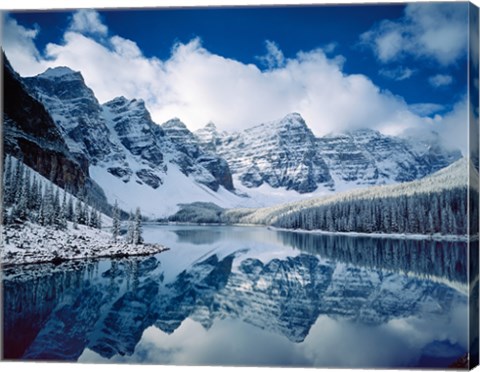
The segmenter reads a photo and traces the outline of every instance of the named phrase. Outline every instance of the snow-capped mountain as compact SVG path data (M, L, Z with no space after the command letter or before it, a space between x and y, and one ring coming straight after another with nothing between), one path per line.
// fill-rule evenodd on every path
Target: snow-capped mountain
M83 157L88 159L90 174L106 192L108 199L112 204L117 198L121 208L128 210L140 206L146 215L155 216L167 215L175 212L178 203L199 201L214 202L228 206L240 204L241 198L232 193L233 185L228 163L214 153L205 151L199 147L195 136L178 119L169 121L161 126L153 122L142 100L129 100L123 97L116 98L102 105L98 102L92 90L86 86L81 74L66 67L52 68L37 76L24 79L31 93L41 101L53 118L69 149L78 158Z
M120 150L112 143L102 109L92 90L86 86L81 73L73 71L67 67L50 68L35 77L28 77L24 80L30 91L45 107L51 115L58 127L64 134L64 138L72 153L86 156L92 165L100 161L104 161L110 158L121 158Z
M179 203L212 202L224 208L248 206L256 207L305 198L312 194L321 195L353 188L409 181L423 177L445 167L461 157L460 151L447 151L433 135L429 140L407 139L386 136L378 132L366 129L316 138L300 114L292 113L279 120L261 124L237 133L219 132L212 122L193 134L180 119L174 118L160 125L153 121L143 101L119 97L101 105L80 74L65 67L49 68L40 75L23 79L30 94L42 103L52 118L70 154L103 189L110 204L118 200L120 207L127 210L140 206L147 216L155 217L171 215L177 211Z
M405 139L397 137L386 136L377 131L368 129L362 129L335 135L328 135L317 140L318 150L322 157L328 165L330 171L337 184L347 183L359 185L375 185L410 181L424 177L441 169L461 158L461 153L457 151L449 151L442 147L438 137L424 140Z
M212 151L203 151L196 136L188 130L187 126L177 118L174 118L161 125L170 141L172 141L181 154L173 160L179 165L183 172L189 174L194 173L199 181L215 191L221 186L228 190L234 190L230 169L228 163L222 158L218 156Z
M216 145L217 152L228 161L233 173L238 174L239 181L244 185L251 188L260 186L265 183L274 188L282 187L295 190L301 193L313 192L319 183L329 187L333 184L327 166L316 150L316 138L298 113L293 113L278 121L262 124L222 139L220 146ZM212 140L216 137L212 134Z
M41 175L55 183L55 184L76 194L84 191L86 197L95 201L99 208L106 211L108 207L105 196L102 190L89 176L88 159L82 154L73 155L69 148L67 140L62 131L56 124L42 103L30 94L22 78L14 71L5 55L3 55L3 68L4 88L7 93L4 98L3 113L4 117L3 126L3 141L5 154L9 154L20 159L28 166L35 170Z
M404 182L423 177L447 166L462 157L460 152L447 150L441 144L438 136L423 140L386 136L375 130L365 129L316 138L300 115L294 112L279 120L262 124L234 134L219 133L211 123L195 133L205 149L214 150L228 161L234 176L245 186L252 189L267 184L274 188L283 188L301 193L308 193L319 190L337 191L364 186Z

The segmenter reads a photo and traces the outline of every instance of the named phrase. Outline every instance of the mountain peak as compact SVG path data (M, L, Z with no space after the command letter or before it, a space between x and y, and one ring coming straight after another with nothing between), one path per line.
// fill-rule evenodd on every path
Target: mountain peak
M357 128L359 129L355 129L349 130L345 132L344 133L350 136L359 138L360 137L382 137L383 135L377 130L369 128Z
M134 99L130 100L123 96L118 96L120 97L116 97L110 101L106 102L104 105L108 107L122 107L124 106L129 108L130 109L134 108L146 111L145 102L141 99Z
M288 114L276 123L281 127L294 128L308 128L307 124L303 118L299 113L294 112Z
M282 120L282 121L287 120L304 121L304 120L300 113L296 112L294 112L287 114Z
M211 121L207 123L204 128L209 130L213 130L212 131L217 129L216 125Z
M187 126L178 118L175 117L162 124L162 127L165 129L171 129L175 128L177 129L188 130Z
M68 67L64 66L60 66L60 67L49 68L44 72L38 75L37 76L37 77L47 79L63 79L68 78L69 80L73 80L82 79L82 76L80 72L76 71L73 70Z

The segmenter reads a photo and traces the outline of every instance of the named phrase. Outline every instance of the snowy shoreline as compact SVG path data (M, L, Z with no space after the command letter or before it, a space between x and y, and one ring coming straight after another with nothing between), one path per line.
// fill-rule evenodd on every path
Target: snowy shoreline
M454 241L464 242L468 242L468 236L454 235L449 235L433 234L429 235L425 234L392 233L373 233L351 232L335 232L319 230L290 229L284 228L279 228L271 226L267 226L268 229L278 231L294 232L311 234L316 235L333 235L338 236L361 237L383 238L392 239L419 240L448 241L456 242Z
M2 239L2 249L0 253L0 262L3 267L18 265L44 263L48 262L59 263L64 261L107 257L112 258L153 255L170 249L162 245L149 243L137 244L129 244L121 240L113 242L109 233L82 225L79 225L77 229L69 228L65 230L60 230L27 222L26 223L3 226Z
M419 240L447 241L456 242L466 242L470 239L465 235L452 235L430 234L391 233L375 233L353 232L336 232L320 230L291 229L285 228L281 228L268 225L259 224L239 223L230 224L226 223L205 223L183 222L150 222L144 225L180 226L223 226L246 227L262 227L270 230L277 231L293 232L320 235L330 235L356 237L366 237L392 239ZM474 238L479 239L476 235Z

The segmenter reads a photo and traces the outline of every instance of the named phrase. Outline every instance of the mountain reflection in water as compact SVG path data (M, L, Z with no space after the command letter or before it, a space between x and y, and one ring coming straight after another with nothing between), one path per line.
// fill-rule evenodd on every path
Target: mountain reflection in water
M467 351L467 243L399 240L305 234L268 230L264 228L145 226L146 240L166 243L172 250L153 257L64 263L57 266L49 264L5 269L4 277L4 358L13 359L103 361L172 364L370 367L446 366Z

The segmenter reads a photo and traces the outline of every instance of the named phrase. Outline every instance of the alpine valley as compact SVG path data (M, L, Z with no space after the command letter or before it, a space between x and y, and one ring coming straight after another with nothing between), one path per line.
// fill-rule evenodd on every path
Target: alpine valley
M150 218L166 218L178 212L182 205L198 202L212 203L221 208L263 207L355 189L417 180L436 172L462 158L461 151L447 149L435 133L426 139L387 136L370 129L359 130L316 137L299 113L291 113L282 118L233 133L219 132L213 122L193 133L178 117L161 124L154 122L142 100L119 97L101 104L86 84L81 74L66 67L51 68L35 77L21 78L5 59L4 74L7 94L4 109L5 126L4 131L6 153L22 159L29 166L61 187L69 189L75 194L81 191L86 193L107 212L116 199L121 210L128 211L140 206L144 215Z

